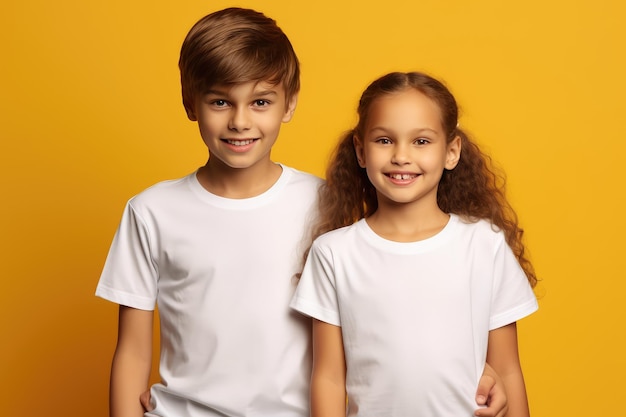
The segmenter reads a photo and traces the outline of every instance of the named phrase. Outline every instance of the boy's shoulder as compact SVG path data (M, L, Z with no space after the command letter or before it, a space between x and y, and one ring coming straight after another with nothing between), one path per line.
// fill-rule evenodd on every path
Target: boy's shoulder
M318 198L320 185L324 182L322 179L312 174L281 164L282 172L281 176L271 189L266 192L264 196L259 198L263 198L265 203L284 204L289 204L294 209L308 210L316 206L316 202Z
M133 205L149 205L178 198L181 196L181 193L188 192L190 177L196 174L194 172L183 177L176 179L165 180L155 183L137 194L130 199L130 203Z
M324 180L314 175L294 168L283 164L280 164L284 171L284 175L290 175L289 181L293 183L302 184L307 184L313 187L318 187L322 184Z

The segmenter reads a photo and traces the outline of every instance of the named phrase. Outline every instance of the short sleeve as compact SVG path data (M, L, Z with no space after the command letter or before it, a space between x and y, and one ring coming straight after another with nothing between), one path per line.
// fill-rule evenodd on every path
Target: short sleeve
M131 201L127 205L109 251L96 291L96 295L118 304L145 310L154 310L156 302L158 274L151 255L151 243L150 234L145 223L134 209Z
M512 323L525 317L535 312L538 308L537 300L524 272L511 249L507 244L502 233L500 233L500 239L495 249L494 258L494 290L492 296L492 306L490 322L490 331Z
M324 322L337 326L341 325L340 320L335 281L335 276L331 252L316 241L312 246L299 283L290 305L292 308L304 314Z

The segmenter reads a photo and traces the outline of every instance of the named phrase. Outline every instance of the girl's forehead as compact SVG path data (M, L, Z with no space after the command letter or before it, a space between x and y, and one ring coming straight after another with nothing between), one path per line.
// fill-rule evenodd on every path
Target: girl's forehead
M385 119L392 121L396 120L419 121L430 120L440 124L442 119L442 114L438 103L420 91L415 89L406 89L401 91L384 94L372 101L370 108L366 117L366 121Z

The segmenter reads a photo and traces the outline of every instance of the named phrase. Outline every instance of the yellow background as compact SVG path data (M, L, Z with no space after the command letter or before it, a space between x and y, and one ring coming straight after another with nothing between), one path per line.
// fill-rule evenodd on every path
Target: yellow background
M274 159L322 176L328 153L340 133L352 125L358 96L369 81L390 70L424 70L446 80L463 108L462 123L508 172L510 196L525 228L531 255L541 279L539 312L519 323L521 352L533 416L622 415L626 350L623 195L625 138L625 6L615 0L528 0L524 2L439 0L403 1L241 1L235 5L256 8L275 18L291 39L302 63L302 91L295 119L284 127L274 153ZM126 199L159 180L183 176L205 162L206 152L193 124L187 121L181 104L177 65L179 47L188 29L202 15L234 3L223 1L152 1L4 0L0 14L0 237L0 402L3 416L106 416L109 365L116 338L116 307L92 295Z

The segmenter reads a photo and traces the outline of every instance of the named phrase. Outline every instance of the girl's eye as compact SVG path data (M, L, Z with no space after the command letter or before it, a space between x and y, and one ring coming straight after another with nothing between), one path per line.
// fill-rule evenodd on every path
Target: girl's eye
M381 144L390 144L391 142L392 141L388 138L385 137L379 138L375 141Z
M421 145L425 145L429 143L429 140L424 138L418 138L415 142L416 144Z

